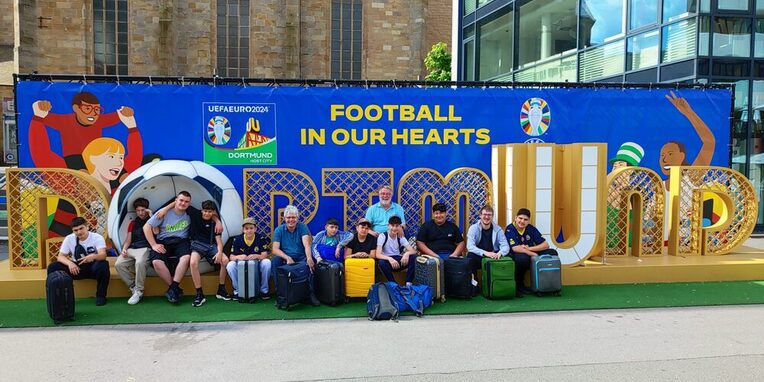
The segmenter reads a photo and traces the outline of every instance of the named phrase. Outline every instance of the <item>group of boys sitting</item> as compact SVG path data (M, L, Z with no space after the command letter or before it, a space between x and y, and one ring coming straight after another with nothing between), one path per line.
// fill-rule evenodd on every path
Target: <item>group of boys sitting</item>
M203 201L201 211L190 206L191 195L182 190L171 203L151 214L148 200L140 197L133 202L136 217L130 223L115 268L132 293L127 304L136 305L143 297L145 279L150 265L168 287L165 296L170 303L178 303L184 294L179 285L189 267L196 293L192 305L197 308L206 302L202 287L199 265L202 258L213 266L220 265L218 288L215 297L224 300L238 299L237 261L259 260L261 299L269 300L269 280L272 268L302 260L312 270L315 263L326 260L337 261L355 257L376 259L378 267L389 281L395 281L393 271L406 269L406 283L414 282L416 253L443 257L468 256L475 276L482 257L497 258L509 254L518 264L516 276L519 297L525 291L522 284L529 257L549 247L536 228L528 223L530 212L521 208L515 220L504 232L493 221L493 209L489 206L482 207L480 220L469 228L466 246L460 228L446 219L446 208L441 202L433 205L433 219L423 224L418 233L415 249L404 236L401 218L395 215L389 218L386 232L371 236L371 221L363 219L357 222L355 234L339 230L339 222L335 219L328 220L323 231L312 238L306 225L297 221L299 213L293 205L284 210L285 222L275 229L273 247L268 236L257 232L254 218L243 219L242 234L234 237L229 257L223 251L222 228L215 201ZM73 233L64 239L57 260L48 267L48 273L64 271L74 278L92 278L97 280L96 305L105 305L110 274L104 237L89 230L85 218L77 217L71 223ZM233 287L233 296L226 292L226 276L230 277ZM312 292L309 303L320 305Z

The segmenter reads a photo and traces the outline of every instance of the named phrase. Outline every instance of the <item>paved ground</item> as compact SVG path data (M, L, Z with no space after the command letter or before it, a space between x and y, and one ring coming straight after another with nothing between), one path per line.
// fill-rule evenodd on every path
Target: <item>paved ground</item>
M361 319L195 324L149 325L0 330L2 338L0 380L112 380L116 381L173 380L313 380L336 379L398 381L524 380L557 381L607 380L632 381L659 380L697 381L743 381L764 380L764 324L764 305L748 306L623 310L410 318L396 322L371 322Z
M506 314L497 315L408 317L398 322L370 322L364 319L352 319L115 326L0 330L0 359L4 360L0 373L0 381L19 380L113 380L117 381L234 380L339 380L406 381L524 380L553 381L641 381L650 380L695 381L743 381L764 380L764 324L764 305L741 306ZM750 239L747 245L764 249L764 239ZM7 257L7 245L0 242L0 259Z

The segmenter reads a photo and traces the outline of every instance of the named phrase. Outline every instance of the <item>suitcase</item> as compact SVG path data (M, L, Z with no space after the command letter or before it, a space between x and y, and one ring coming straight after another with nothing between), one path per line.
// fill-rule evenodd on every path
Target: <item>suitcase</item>
M375 283L375 270L376 266L373 258L349 258L345 260L345 293L346 297L367 297L369 288Z
M73 280L71 276L64 271L55 271L48 275L46 282L47 308L49 315L56 325L63 321L71 321L75 319L75 306Z
M510 299L515 297L516 287L514 274L515 272L515 265L513 260L509 257L502 257L499 259L493 259L485 257L482 260L482 292L483 296L489 299Z
M259 260L241 260L237 262L237 281L239 302L245 303L246 302L250 303L255 302L259 294L260 279L259 268Z
M445 274L445 289L446 295L452 298L467 299L471 299L473 287L472 282L472 275L469 258L463 257L450 257L445 260L444 268Z
M310 286L309 282L310 274L310 270L304 262L296 262L298 263L284 265L277 268L278 285L277 290L276 306L280 309L290 310L294 306L303 302L308 299L310 292Z
M557 295L561 295L561 263L558 256L546 254L532 257L530 273L531 289L538 295L546 293L552 293Z
M344 267L342 263L333 261L323 260L316 265L314 277L315 289L316 295L319 301L323 304L335 306L345 301L344 282Z
M439 256L419 255L416 260L415 269L415 283L417 284L428 285L432 289L435 299L439 299L441 302L445 302L446 298L445 294L444 263Z

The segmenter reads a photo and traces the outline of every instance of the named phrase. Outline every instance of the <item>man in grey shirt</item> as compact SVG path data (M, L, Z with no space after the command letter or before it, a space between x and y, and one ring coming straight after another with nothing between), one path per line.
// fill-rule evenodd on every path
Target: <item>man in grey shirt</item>
M168 286L166 296L169 302L176 303L181 299L183 292L179 285L188 268L190 259L190 250L189 232L191 224L191 219L187 212L191 201L191 195L186 191L180 191L175 200L173 208L162 215L159 211L152 216L144 226L145 236L151 247L149 258L150 262L159 276ZM159 232L155 239L154 228L159 228Z

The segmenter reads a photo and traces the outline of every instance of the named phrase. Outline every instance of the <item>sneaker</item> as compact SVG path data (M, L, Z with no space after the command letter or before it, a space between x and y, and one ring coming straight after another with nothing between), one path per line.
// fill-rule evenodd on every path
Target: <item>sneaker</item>
M166 292L165 295L168 301L168 302L173 303L173 304L178 302L179 300L178 294L174 288L170 287Z
M199 307L203 305L206 301L206 298L201 294L197 294L192 304L193 307Z
M533 292L532 290L528 288L523 287L519 289L520 292L525 295L529 295L533 294Z
M98 296L97 298L96 296L96 306L101 306L106 305L107 301L106 297L102 297Z
M224 288L220 288L217 292L216 294L216 298L219 299L226 301L228 301L232 300L232 296L228 294L226 290Z
M315 306L320 306L321 304L320 302L315 295L316 294L311 293L309 297L309 301L310 305Z
M177 287L175 293L176 293L177 301L179 302L182 298L184 294L183 291L183 289L179 287Z
M127 303L130 305L134 305L141 301L141 300L143 296L143 292L139 290L134 290L132 295L129 299Z
M517 290L515 294L515 297L518 298L523 298L524 296L522 292L518 290Z
M265 293L261 294L260 298L263 300L269 300L271 298L269 294Z

